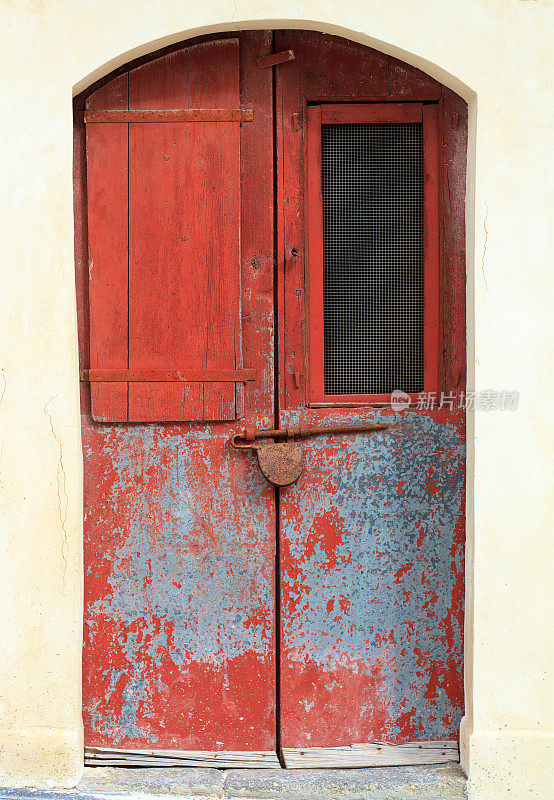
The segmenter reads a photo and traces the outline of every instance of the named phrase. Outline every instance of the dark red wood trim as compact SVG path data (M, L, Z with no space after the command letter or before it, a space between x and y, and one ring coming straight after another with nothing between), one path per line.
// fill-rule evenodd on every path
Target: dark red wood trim
M438 109L437 105L426 105L423 109L423 161L424 183L424 388L426 392L439 392L440 380L439 372L440 364L440 254L439 227L439 140Z
M440 175L441 255L441 333L442 362L441 389L449 393L463 391L466 383L466 286L465 204L467 159L467 135L468 129L467 106L463 99L446 87L442 87L442 96L439 108L439 129L441 134Z
M148 123L171 122L244 122L253 120L253 111L249 109L139 109L123 110L111 109L109 110L85 111L84 120L86 124L105 123Z
M388 123L417 123L422 121L422 113L423 105L419 103L403 103L399 104L389 103L376 103L374 104L330 104L321 106L321 124Z
M308 358L309 364L308 403L321 402L324 397L324 326L323 267L323 220L321 182L321 138L322 106L309 106L307 111L306 150L307 148L306 227L306 241L307 249L306 258L308 281L307 291L308 321Z
M394 395L388 394L362 395L352 394L350 395L324 395L324 401L310 403L310 405L316 406L325 405L341 406L362 405L390 405ZM411 404L418 401L419 394L402 394L402 400L409 398Z

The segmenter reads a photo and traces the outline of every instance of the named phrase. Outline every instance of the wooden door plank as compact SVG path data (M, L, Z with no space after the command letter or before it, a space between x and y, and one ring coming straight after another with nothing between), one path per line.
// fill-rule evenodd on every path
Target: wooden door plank
M90 368L128 368L128 202L127 198L128 138L128 125L124 123L110 123L105 125L89 127L86 133L89 254L90 352ZM128 417L127 383L123 382L91 383L91 401L93 418L99 421L126 421ZM87 109L119 108L126 109L128 105L128 75L122 75L107 84L88 98Z
M267 415L268 427L274 424L274 411L274 217L273 117L267 106L267 98L273 95L273 69L258 69L256 59L272 51L272 32L245 31L241 33L240 48L241 106L253 109L253 122L241 127L241 233L242 289L240 303L242 312L241 324L237 329L236 351L240 354L244 351L244 367L256 367L256 381L237 388L237 416L243 415L250 420L257 419L262 411Z
M210 234L207 238L207 296L210 312L204 354L206 368L216 368L224 364L242 368L242 353L239 347L240 335L241 258L240 253L240 139L241 129L238 123L230 123L223 129L212 123L205 126L205 138L204 157L209 158L216 142L221 148L217 163L213 165L213 195L207 203L204 222L211 226ZM189 100L191 107L240 107L239 60L239 39L228 39L224 45L209 42L202 46L189 49L189 70L194 79L189 83ZM214 383L204 385L204 419L229 419L236 417L236 386Z
M321 102L327 99L331 102L373 101L388 99L389 58L382 53L339 37L306 31L276 31L275 49L294 49L294 60L275 68L278 123L277 136L278 218L278 256L280 289L279 310L281 331L289 331L291 335L279 337L280 373L283 377L280 387L280 408L293 407L305 402L307 369L304 340L306 316L304 291L305 245L303 222L305 211L304 185L297 176L303 176L305 156L303 131L308 103Z

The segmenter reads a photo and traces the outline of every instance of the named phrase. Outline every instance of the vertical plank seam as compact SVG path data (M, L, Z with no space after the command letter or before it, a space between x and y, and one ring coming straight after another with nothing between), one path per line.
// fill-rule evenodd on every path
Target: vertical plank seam
M284 303L284 296L280 299L280 287L279 274L281 266L279 259L280 250L279 243L279 215L282 211L279 207L279 198L283 194L279 190L279 169L282 164L283 156L279 159L279 148L283 143L278 137L278 128L282 129L282 120L278 120L278 87L282 92L282 82L276 73L275 68L271 68L272 125L273 145L273 277L274 282L273 291L273 383L274 387L273 398L275 428L279 428L281 383L280 356L281 350L279 316L279 299ZM275 613L275 745L277 757L282 767L285 767L281 744L281 564L281 548L280 544L281 530L279 488L274 487L275 507L275 557L274 574L275 590L274 595ZM272 31L272 52L277 49L277 33ZM283 106L281 97L281 112Z

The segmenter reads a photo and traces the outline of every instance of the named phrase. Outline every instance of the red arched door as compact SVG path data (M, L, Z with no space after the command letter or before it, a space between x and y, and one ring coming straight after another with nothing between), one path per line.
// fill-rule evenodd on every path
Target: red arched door
M87 757L93 763L182 763L266 766L357 765L432 762L457 758L455 741L463 706L462 661L464 501L464 187L466 120L464 102L421 72L361 45L318 33L256 31L205 40L160 55L113 78L88 96L77 132L76 173L78 196L87 200L77 238L79 276L85 488L85 604L84 705ZM289 468L302 451L303 472L292 485L275 487L260 472ZM287 429L280 439L256 439L260 429ZM347 428L393 423L392 427L365 433ZM249 449L234 449L228 441L235 433Z

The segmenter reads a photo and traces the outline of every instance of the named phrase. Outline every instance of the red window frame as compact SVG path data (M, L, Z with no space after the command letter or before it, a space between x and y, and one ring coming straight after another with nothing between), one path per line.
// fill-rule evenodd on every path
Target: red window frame
M423 359L424 363L424 392L439 392L440 336L440 254L439 229L439 129L437 104L407 103L375 103L371 104L325 104L308 106L306 140L306 252L308 296L308 405L386 404L391 402L391 394L372 394L327 395L324 390L323 219L321 184L321 125L347 123L422 123L424 194L424 313ZM410 395L411 401L417 401L417 395Z

